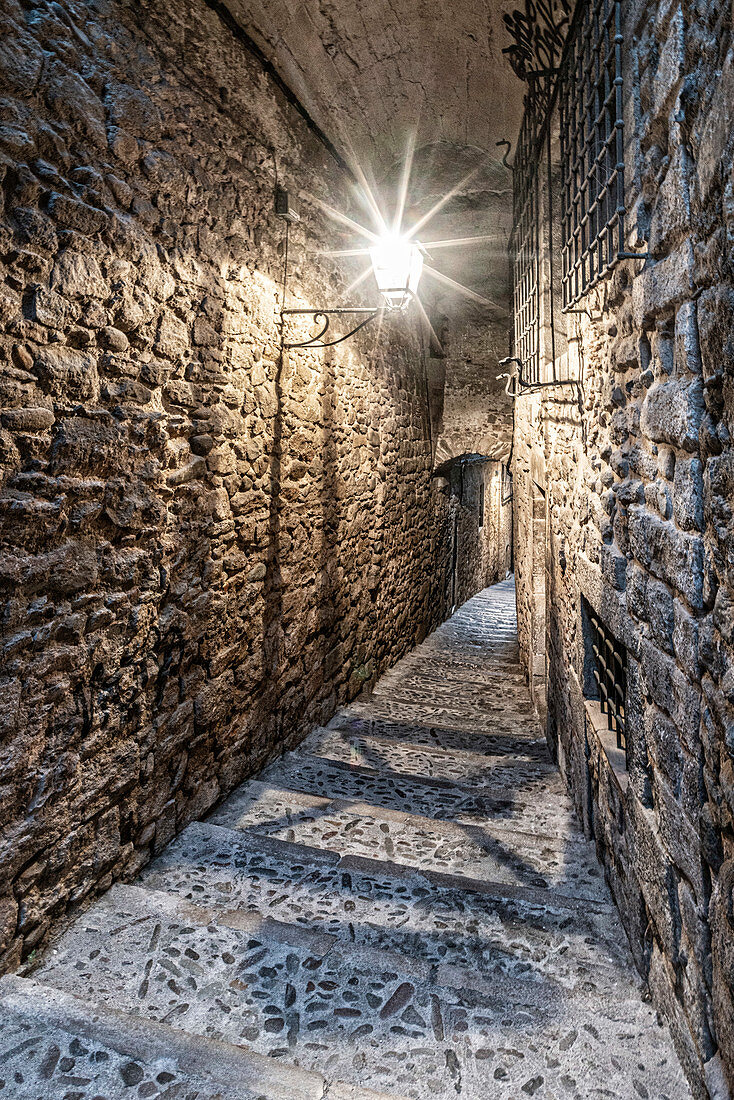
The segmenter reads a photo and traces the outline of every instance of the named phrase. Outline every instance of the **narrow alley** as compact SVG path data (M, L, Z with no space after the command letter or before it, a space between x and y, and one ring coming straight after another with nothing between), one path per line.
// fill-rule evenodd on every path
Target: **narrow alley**
M207 821L192 824L130 885L117 885L71 925L28 977L8 976L0 981L0 1008L8 1022L0 1033L0 1094L31 1099L117 1095L121 1080L138 1097L367 1100L372 1097L592 1100L604 1097L679 1100L690 1095L668 1036L643 991L592 847L579 830L568 795L538 728L518 661L513 579L476 595L360 698L234 793Z

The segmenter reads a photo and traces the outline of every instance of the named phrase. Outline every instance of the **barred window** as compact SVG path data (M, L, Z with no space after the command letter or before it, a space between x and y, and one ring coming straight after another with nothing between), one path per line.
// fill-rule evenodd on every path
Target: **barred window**
M587 652L591 660L591 677L587 677L585 696L598 700L601 712L606 717L608 729L616 735L617 747L627 753L628 748L626 723L627 711L627 652L625 646L616 639L586 599L582 596L582 607L587 626Z
M568 309L602 278L624 254L624 160L621 52L621 0L588 0L580 5L570 32L561 66L558 92L562 172L563 282L563 307Z
M511 245L513 263L514 353L522 363L524 379L529 382L540 382L540 306L537 145L539 131L540 113L536 104L531 104L528 96L513 169L514 223Z

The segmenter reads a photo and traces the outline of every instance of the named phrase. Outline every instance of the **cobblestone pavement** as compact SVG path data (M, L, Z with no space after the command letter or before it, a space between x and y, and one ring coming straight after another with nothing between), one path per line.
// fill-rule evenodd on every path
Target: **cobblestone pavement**
M212 1100L216 1097L360 1100L384 1095L422 1100L590 1100L607 1097L677 1100L690 1096L669 1039L644 995L591 845L584 841L560 778L549 760L518 665L513 584L508 581L478 595L381 680L372 694L361 698L238 791L205 822L193 824L150 865L137 885L117 885L70 927L29 977L0 981L0 1096L78 1100L140 1096Z

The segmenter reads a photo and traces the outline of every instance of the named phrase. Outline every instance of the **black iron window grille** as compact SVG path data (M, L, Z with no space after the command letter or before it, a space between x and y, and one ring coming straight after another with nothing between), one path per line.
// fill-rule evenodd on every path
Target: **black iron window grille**
M626 648L612 634L585 598L583 603L589 628L589 642L591 654L593 658L593 678L601 711L606 716L608 729L616 734L617 747L627 753L628 746L626 729L627 655Z
M579 6L565 49L559 76L558 95L560 126L562 185L563 267L563 308L568 309L602 279L625 253L624 156L624 123L623 118L621 0L588 0Z
M511 243L513 266L514 352L522 364L524 378L529 382L540 382L540 313L537 143L543 118L535 93L529 92L526 98L525 112L519 138L513 171L514 225Z

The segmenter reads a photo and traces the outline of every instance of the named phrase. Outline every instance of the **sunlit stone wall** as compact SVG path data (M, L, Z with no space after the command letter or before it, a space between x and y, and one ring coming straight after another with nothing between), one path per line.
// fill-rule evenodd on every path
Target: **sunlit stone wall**
M303 120L203 2L66 0L64 4L2 0L0 51L0 242L2 250L0 365L0 592L3 600L0 690L0 970L40 944L66 906L136 870L181 829L276 753L329 716L428 631L443 615L441 573L448 551L445 496L432 481L423 367L415 325L405 318L364 334L334 352L277 354L284 225L272 213L276 177L291 190L306 219L291 232L291 304L338 305L354 275L316 253L345 243L308 196L345 206L349 182Z
M582 383L516 402L515 493L518 506L518 585L522 648L530 664L539 620L546 616L549 731L588 831L595 839L641 970L669 1021L696 1096L726 1097L734 1085L734 693L734 452L734 270L731 247L734 68L729 10L717 3L625 4L625 128L630 247L651 253L649 261L623 261L562 325L570 340L556 367ZM629 771L614 769L587 717L583 696L584 650L580 603L582 593L628 650L627 719L632 752ZM543 570L538 570L537 548L543 547Z

